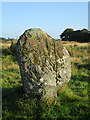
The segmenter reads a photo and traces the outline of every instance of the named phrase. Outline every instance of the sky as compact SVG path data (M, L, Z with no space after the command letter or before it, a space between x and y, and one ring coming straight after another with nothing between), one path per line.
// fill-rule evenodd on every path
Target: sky
M2 5L2 37L9 38L7 37L14 38L19 38L20 35L23 34L24 31L31 28L40 28L47 33L52 37L56 39L58 39L60 34L67 28L71 28L75 30L81 29L85 28L88 29L88 2L3 2Z
M90 0L88 3L88 29L90 32Z

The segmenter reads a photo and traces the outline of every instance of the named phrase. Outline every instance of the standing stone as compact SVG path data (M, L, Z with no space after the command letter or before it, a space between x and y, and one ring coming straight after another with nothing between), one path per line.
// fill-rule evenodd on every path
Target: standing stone
M21 76L23 87L27 94L32 95L38 95L42 97L43 98L53 97L57 97L57 91L69 82L71 75L71 66L70 57L68 51L63 46L60 40L56 40L40 29L36 28L38 29L31 28L33 29L26 30L20 37L16 45L18 60L18 64L19 62Z

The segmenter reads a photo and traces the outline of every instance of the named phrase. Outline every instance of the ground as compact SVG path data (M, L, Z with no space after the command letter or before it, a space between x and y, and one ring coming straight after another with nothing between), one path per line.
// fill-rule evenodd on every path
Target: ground
M63 45L66 47L69 52L71 57L72 71L72 75L71 79L67 85L60 90L58 92L58 97L52 101L52 100L49 99L45 101L46 100L40 100L40 99L36 97L32 98L28 97L24 92L22 86L20 73L19 68L19 66L17 62L16 56L12 53L8 47L10 46L10 43L2 43L2 101L2 120L16 120L19 118L28 120L32 120L37 119L41 120L43 119L47 120L50 119L48 118L58 120L56 119L67 120L69 119L74 120L85 120L85 119L89 120L89 101L88 94L89 90L88 86L89 78L89 74L88 55L89 51L88 47L88 43L87 43L67 42L63 41Z

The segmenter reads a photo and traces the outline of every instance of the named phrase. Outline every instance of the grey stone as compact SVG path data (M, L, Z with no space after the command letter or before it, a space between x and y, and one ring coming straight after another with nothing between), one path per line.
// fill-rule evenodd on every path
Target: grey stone
M38 29L33 28L33 29L26 30L20 37L16 45L18 60L18 64L19 62L21 76L23 87L26 93L30 95L38 95L42 97L43 98L53 97L57 97L57 91L69 82L71 75L71 67L70 56L68 52L65 47L63 47L62 43L58 39L58 41L54 39L46 33L40 29L36 28Z

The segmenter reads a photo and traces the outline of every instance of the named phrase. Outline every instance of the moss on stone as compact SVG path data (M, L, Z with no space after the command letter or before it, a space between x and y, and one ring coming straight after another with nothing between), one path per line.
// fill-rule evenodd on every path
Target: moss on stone
M58 41L54 39L46 33L44 32L40 29L29 29L24 32L19 39L17 43L17 53L19 60L20 70L25 91L28 93L38 94L40 95L44 94L43 90L47 91L46 92L44 96L47 97L47 96L51 96L56 97L57 95L57 90L65 84L68 78L69 75L70 78L70 74L68 75L63 71L67 70L65 71L69 70L67 69L70 64L69 54L67 54L67 52L63 47L61 41L58 40ZM65 65L63 70L61 67L63 66L62 64L64 64ZM64 61L69 63L67 64L66 62L66 66L64 63ZM66 57L63 57L63 55L66 55ZM68 58L69 62L67 61ZM70 73L70 69L69 72ZM43 83L42 81L43 79ZM67 56L67 59L66 58Z
M55 55L55 62L56 60L56 63L58 58L62 58L63 54L63 47L61 42L54 39L49 35L40 29L36 28L31 28L33 29L26 30L23 35L19 38L19 43L24 43L20 45L21 49L20 54L24 55L23 56L27 55L27 57L30 52L33 54L33 59L34 63L41 66L41 63L44 62L44 66L46 65L44 61L48 59L49 59L50 62L51 57L50 59L50 55L51 53L54 57ZM28 59L29 61L29 58Z

